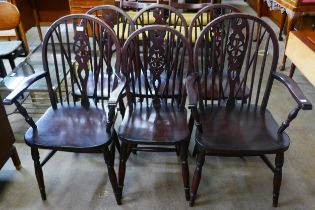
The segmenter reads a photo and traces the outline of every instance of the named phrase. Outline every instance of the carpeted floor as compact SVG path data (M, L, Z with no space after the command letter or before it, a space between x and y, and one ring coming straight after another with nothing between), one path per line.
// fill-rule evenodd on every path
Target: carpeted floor
M47 163L43 169L48 200L44 202L41 200L35 176L29 148L23 142L23 134L27 127L20 115L11 115L10 120L17 139L16 146L22 162L23 169L16 171L11 161L7 162L0 172L0 210L21 209L37 210L46 209L74 209L78 210L89 209L208 209L258 209L263 210L272 209L272 188L273 174L258 157L245 158L245 160L238 158L207 157L204 168L195 207L190 208L184 197L180 161L175 154L155 153L140 153L131 156L127 164L123 202L122 206L117 206L111 188L102 154L72 154L59 152ZM314 137L315 133L313 122L315 115L313 111L305 112L301 111L299 115L290 126L287 131L292 140L291 147L285 154L285 161L283 171L283 178L278 209L315 209L315 163L314 159L315 143ZM294 107L295 103L286 89L279 83L274 83L269 108L274 114L279 123L286 118L289 111ZM315 89L297 70L294 77L308 98L315 104ZM255 13L244 1L223 1L233 5L250 14ZM33 29L27 36L34 47L38 42ZM195 166L195 160L190 155L189 159L190 175L192 176ZM280 42L280 56L283 56L284 42ZM268 19L264 19L278 32L278 28ZM118 170L118 158L116 154L115 169ZM41 151L40 154L43 158L49 151ZM270 160L275 158L269 155ZM9 111L13 107L7 107ZM289 73L287 68L285 73Z

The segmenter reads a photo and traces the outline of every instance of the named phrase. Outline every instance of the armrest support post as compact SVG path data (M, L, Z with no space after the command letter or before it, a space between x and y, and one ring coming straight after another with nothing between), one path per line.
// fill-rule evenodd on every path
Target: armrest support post
M197 107L195 106L191 106L187 107L191 110L192 115L194 119L194 123L199 132L202 132L202 125L200 121L200 118Z
M16 100L14 102L17 108L17 109L21 115L25 118L26 122L35 130L37 129L37 127L35 123L32 118L33 117L30 117L26 109Z
M279 129L278 130L278 134L283 132L287 127L289 127L291 121L295 119L298 114L299 110L300 112L301 107L299 105L295 107L288 115L287 119L284 121L283 122Z

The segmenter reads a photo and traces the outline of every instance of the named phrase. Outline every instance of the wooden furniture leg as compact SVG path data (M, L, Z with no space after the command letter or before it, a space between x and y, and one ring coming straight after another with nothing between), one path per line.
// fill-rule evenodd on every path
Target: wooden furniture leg
M281 20L280 29L279 33L278 38L279 41L283 41L283 36L282 36L285 23L287 17L287 13L284 11L282 14Z
M103 155L104 153L104 159L108 169L108 173L111 184L114 192L117 204L120 205L121 203L121 197L119 193L117 181L117 177L114 168L114 160L113 162L114 157L111 153L107 147L105 147L104 150Z
M2 59L0 59L0 77L4 78L5 77L7 76L6 70L4 65Z
M283 152L281 153L276 154L275 163L275 169L274 173L273 190L273 206L276 207L278 206L278 202L279 194L282 178L282 168L284 161L284 154Z
M295 64L292 63L290 69L289 77L292 78L294 74L296 68Z
M287 23L286 40L285 47L286 49L288 38L289 32L293 30L297 20L297 16L296 18L294 14L292 15L287 15L288 19ZM280 67L280 70L283 71L285 70L285 65L287 57L284 52L282 63Z
M189 206L190 204L191 208L194 204L194 200L195 202L196 195L200 182L201 177L202 169L205 159L205 155L206 155L205 151L201 149L198 154L197 159L197 163L193 178L192 183L191 190Z
M31 0L32 9L35 21L35 22L38 32L41 42L43 41L43 38L41 29L38 15L36 4L35 0Z
M32 158L34 162L35 173L39 188L41 195L42 200L46 200L46 195L44 181L42 169L42 167L40 163L40 158L39 153L37 148L33 147L31 147L31 152Z
M121 148L120 157L120 161L118 175L118 185L119 199L123 198L122 197L122 194L124 183L126 168L126 162L128 158L128 151L129 145L127 143L123 142L122 141Z
M188 143L186 142L180 144L180 155L182 166L182 174L184 186L185 193L185 197L188 202L190 198L189 175L189 171L187 157L188 150L188 146L189 140Z
M12 151L11 158L16 169L19 170L22 168L21 163L19 157L19 156L15 147L16 146L12 146Z

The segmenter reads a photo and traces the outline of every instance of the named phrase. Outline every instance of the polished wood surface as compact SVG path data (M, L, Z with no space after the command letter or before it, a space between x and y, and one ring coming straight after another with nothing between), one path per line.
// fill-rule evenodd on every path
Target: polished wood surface
M112 29L101 20L90 15L85 15L73 15L64 17L55 22L49 29L46 34L42 46L44 72L33 75L28 79L24 80L4 101L8 105L14 103L20 113L31 127L28 130L25 135L26 144L30 146L37 180L42 199L46 201L46 194L42 166L58 151L90 153L103 153L105 162L108 169L109 178L117 203L120 204L120 197L118 191L116 174L114 168L115 145L119 145L117 138L112 128L115 118L116 104L124 86L119 77L119 69L113 69L112 64L116 62L119 67L121 53L119 41ZM32 84L45 76L51 103L51 106L39 119L36 124L28 114L26 109L19 103L18 99L27 89ZM93 77L95 84L104 80L104 74L110 79L112 74L117 75L114 79L113 86L108 88L106 97L102 86L95 86L94 95L88 95L87 88L87 82L89 77ZM53 151L41 162L38 149L49 149ZM76 86L79 87L80 93L79 97L72 94ZM57 87L53 87L51 77L57 77ZM99 87L101 90L101 96L96 94ZM111 51L116 51L115 57ZM62 32L60 28L66 29ZM48 48L53 48L51 52ZM74 71L74 66L78 67ZM90 70L94 74L89 74Z
M88 0L90 1L82 0L69 0L70 12L71 14L80 13L85 13L92 8L97 6L104 5L114 5L114 0Z
M135 31L135 28L133 20L131 18L125 11L118 7L113 5L100 5L102 6L97 6L87 11L87 14L93 15L101 19L110 26L111 26L120 42L120 43L122 47L124 43L131 33Z
M0 18L0 30L8 30L13 29L17 27L20 21L20 14L16 6L13 5L8 2L2 1L0 1L0 11L1 9Z
M8 59L12 70L15 68L15 61L14 63L15 58L20 56L25 55L25 49L22 48L23 44L20 40L14 41L9 41L4 41L0 42L0 77L4 77L8 74L3 64L3 59ZM14 30L18 29L18 26L20 22L20 14L16 6L8 2L2 1L0 1L0 10L2 11L0 14L0 30Z
M315 32L313 31L292 31L289 35L288 42L285 53L287 57L291 60L293 64L291 68L290 75L290 77L294 77L293 76L295 68L296 66L308 80L315 86L315 75L313 70L315 65Z
M123 72L126 78L126 92L128 107L122 121L117 133L119 138L122 142L119 169L119 188L120 196L122 196L126 171L126 163L130 154L132 151L165 152L178 151L181 159L182 171L184 186L185 198L189 200L189 173L187 159L187 150L190 137L190 130L187 121L187 113L185 107L186 96L184 75L192 73L192 51L188 40L178 31L170 26L160 25L143 26L134 32L128 39L125 44L123 50ZM160 6L157 6L154 15L157 21L163 22L164 13L159 10ZM179 81L179 87L176 92L176 82ZM144 83L145 89L141 88Z
M201 75L191 75L187 80L187 89L189 100L189 107L192 111L196 127L197 161L191 188L190 206L194 205L196 195L200 182L202 170L206 155L238 157L251 156L260 156L270 169L274 172L273 193L273 206L277 206L282 176L282 168L284 160L284 152L289 148L290 140L285 131L301 109L309 111L313 107L294 81L285 75L276 72L279 53L279 48L277 38L271 27L262 20L254 16L235 13L220 17L208 24L200 34L194 49L194 66L204 75L210 69L214 69L206 80L213 81L218 78L219 82L219 93L223 93L223 76L226 72L229 85L229 94L227 98L222 94L218 94L219 98L215 100L203 95L201 90L208 88L201 83ZM280 127L267 107L273 81L277 80L287 87L297 105L288 115ZM246 101L237 101L238 93L245 95L245 86L249 86L249 95ZM265 154L276 154L274 167L266 157ZM214 57L208 60L209 55L217 55ZM261 54L260 49L265 49ZM211 89L215 88L214 82Z
M3 104L1 96L0 98L0 130L1 134L0 147L0 169L1 169L8 159L11 157L12 160L15 166L18 171L21 167L21 165L18 154L14 146L13 145L15 141L15 138L13 134L12 129L8 120L4 105Z

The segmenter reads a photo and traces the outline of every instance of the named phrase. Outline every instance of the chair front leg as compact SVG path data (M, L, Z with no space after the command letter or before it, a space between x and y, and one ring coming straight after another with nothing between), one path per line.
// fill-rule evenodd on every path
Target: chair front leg
M193 178L192 183L190 199L190 201L189 205L192 207L194 204L195 199L196 195L199 185L201 177L202 169L205 159L206 152L204 150L200 149L198 149L197 161L196 162L196 167Z
M113 161L114 156L112 156L112 154L107 147L105 147L103 152L104 154L104 159L108 169L108 173L109 177L112 187L112 188L114 192L117 204L120 205L121 203L121 199L119 193L117 181L117 177L114 168L114 159Z
M180 144L180 154L182 169L182 174L184 186L185 193L185 197L188 202L190 198L190 194L189 177L189 170L187 158L188 154L188 147L189 141L186 141Z
M113 143L114 147L113 150L116 146L118 153L120 153L120 143L116 132L114 128L113 131Z
M42 200L46 200L46 195L44 181L42 169L39 159L40 159L39 153L37 148L33 146L31 148L31 153L33 161L34 161L34 165L36 177L38 184L41 195Z
M278 206L278 202L279 194L282 178L282 169L284 161L284 154L285 153L281 152L277 154L276 153L275 162L275 169L274 173L273 188L273 206L276 207Z
M12 149L11 158L16 169L16 170L20 170L22 168L21 163L19 157L19 156L15 147L16 146L12 146Z
M121 146L120 159L118 175L119 177L118 186L120 198L122 198L122 194L124 183L125 174L126 170L126 162L128 158L129 151L129 146L126 142L122 142Z

